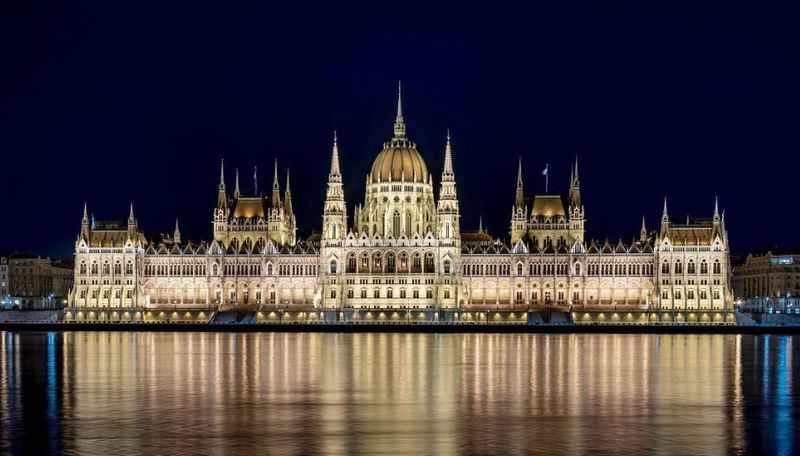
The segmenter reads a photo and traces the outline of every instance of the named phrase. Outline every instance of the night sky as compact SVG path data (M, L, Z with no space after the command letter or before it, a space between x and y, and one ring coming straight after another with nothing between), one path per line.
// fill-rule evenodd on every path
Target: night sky
M391 136L398 79L403 81L405 114L410 138L416 141L438 186L446 128L451 128L463 230L476 228L480 214L493 236L507 237L518 156L523 158L526 192L543 191L542 167L551 163L551 190L567 192L570 163L579 156L589 237L628 240L637 235L642 214L656 228L665 194L673 220L685 220L686 215L709 216L718 193L735 253L745 253L772 245L795 246L800 215L796 200L800 113L800 33L793 12L762 4L642 2L630 6L547 1L524 10L487 4L416 8L398 1L354 9L336 2L324 7L304 3L295 10L266 1L257 4L156 2L40 3L11 1L0 5L0 209L0 248L69 256L79 229L84 199L98 220L126 218L130 200L146 233L170 232L177 216L185 239L211 238L211 212L216 200L220 158L225 157L229 189L233 188L233 167L240 167L244 194L252 191L253 165L260 167L260 189L271 188L273 159L278 157L283 188L286 167L290 167L295 208L302 237L320 226L333 129L338 131L348 210L363 199L365 175L384 141Z

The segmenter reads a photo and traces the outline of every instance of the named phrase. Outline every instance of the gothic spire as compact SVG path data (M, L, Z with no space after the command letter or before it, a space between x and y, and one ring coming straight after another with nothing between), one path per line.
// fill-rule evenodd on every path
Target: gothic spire
M179 221L177 217L176 216L175 226L173 236L173 241L178 244L182 243L181 242L181 235L179 227Z
M234 198L237 199L240 197L240 192L239 173L238 168L236 168L235 171L235 181Z
M642 220L640 232L640 241L644 243L647 239L647 232L645 220L645 216L642 216Z
M668 213L667 202L667 198L665 195L664 200L662 215L662 220L668 220L669 218Z
M516 186L515 205L518 208L522 208L524 205L524 192L522 172L521 156L518 159L518 169Z
M479 233L483 233L482 215L480 215L479 218Z
M452 160L452 151L450 137L450 133L449 128L447 131L445 152L444 165L443 178L446 176L453 176L454 174Z
M340 177L340 169L339 158L338 145L337 134L334 129L333 141L332 154L330 171L329 178L335 176Z
M224 159L221 159L220 172L220 178L218 190L218 199L217 208L221 209L227 207L227 198L225 186L224 171Z
M221 159L220 173L220 177L219 188L222 191L226 190L225 189L224 172L224 159Z
M440 201L449 200L457 200L456 186L453 168L452 148L450 135L448 130L446 138L444 166L441 179L440 194L439 192ZM432 177L429 177L429 180L432 184Z
M570 205L577 210L581 207L581 198L580 183L578 167L578 159L576 155L574 166L571 172L571 178L569 194L570 196Z
M88 224L89 223L88 208L87 202L84 202L84 207L83 212L82 223Z
M398 91L397 110L396 119L394 125L394 137L397 139L405 138L406 132L406 127L405 125L402 107L402 96L401 81L398 81Z
M715 194L714 211L713 217L715 221L720 219L719 207L718 202L718 198Z
M280 197L280 193L278 173L277 157L274 162L274 173L272 195L272 205L275 209L281 205Z
M284 200L285 204L286 214L292 214L292 203L291 199L290 178L290 172L287 167L286 174L286 184Z
M130 206L129 212L128 223L130 225L135 225L135 220L133 204L131 201Z

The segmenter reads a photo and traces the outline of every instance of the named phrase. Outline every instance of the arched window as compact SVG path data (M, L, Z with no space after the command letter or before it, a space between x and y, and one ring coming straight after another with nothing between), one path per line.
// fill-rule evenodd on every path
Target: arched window
M418 254L414 254L412 261L412 268L411 272L414 273L421 273L422 271L422 263L421 259L420 254L416 253Z
M212 266L212 275L218 275L219 271L218 264L214 263Z
M713 273L716 274L720 274L721 272L721 265L719 261L720 260L715 260L713 266Z
M386 268L386 272L388 273L392 273L396 272L395 267L395 257L393 253L388 253L387 255Z
M581 264L579 263L575 263L574 267L574 271L575 275L581 275Z
M392 233L394 238L398 238L400 235L400 215L398 211L395 211L393 215L393 228Z
M332 274L336 274L337 272L337 264L336 260L331 260L330 263L330 273Z
M273 267L272 263L267 263L267 267L266 271L267 275L272 275L273 273Z
M433 254L429 253L425 254L424 272L427 273L434 273L435 271L435 267L434 258Z
M669 274L669 269L670 271L669 264L666 260L665 260L662 265L662 268L661 273L664 274Z
M443 263L443 273L446 274L450 274L450 265L451 265L450 261L446 259Z
M122 272L122 268L120 263L115 263L114 266L114 274L121 274Z
M347 272L350 273L355 273L356 271L356 265L357 263L355 254L351 254L348 258L347 267Z
M81 263L80 266L80 273L82 274L86 274L87 268L85 263Z
M523 265L522 263L518 263L517 266L517 274L518 276L522 276L523 274Z
M380 253L376 253L373 257L372 272L374 273L378 273L382 272L382 258Z
M700 270L701 274L708 274L708 265L706 261L707 260L702 260L700 266Z
M450 224L446 222L445 227L444 236L445 238L449 238L451 237L450 232Z
M695 264L692 259L687 264L687 273L690 274L695 274L696 272Z
M679 259L675 264L675 271L674 269L675 274L681 274L682 272L682 264Z

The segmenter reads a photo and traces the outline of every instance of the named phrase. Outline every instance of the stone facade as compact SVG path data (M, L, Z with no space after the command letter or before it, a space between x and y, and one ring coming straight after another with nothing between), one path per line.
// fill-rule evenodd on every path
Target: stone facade
M800 255L787 254L779 255L768 252L763 255L748 255L744 263L734 267L733 280L733 287L738 304L745 310L762 311L795 311L800 309L800 268Z
M228 196L222 167L216 208L213 213L213 239L197 243L182 241L177 223L174 234L157 242L148 240L139 229L132 206L127 224L96 223L85 210L75 249L75 289L70 302L76 309L124 309L172 312L236 309L307 312L320 318L324 311L340 317L416 311L451 315L495 311L514 312L533 309L671 311L724 311L732 309L728 238L723 215L715 204L712 218L689 220L683 225L671 222L665 201L659 231L647 231L643 219L641 233L630 242L585 239L586 212L582 202L578 162L573 165L567 194L525 195L521 160L507 241L494 238L483 230L462 232L452 144L449 132L444 143L444 164L436 197L433 178L417 146L408 136L399 92L393 136L384 144L365 180L364 200L354 206L352 224L348 220L338 139L334 137L320 234L304 240L297 239L288 175L282 200L276 169L271 198L241 195L237 173L233 198Z

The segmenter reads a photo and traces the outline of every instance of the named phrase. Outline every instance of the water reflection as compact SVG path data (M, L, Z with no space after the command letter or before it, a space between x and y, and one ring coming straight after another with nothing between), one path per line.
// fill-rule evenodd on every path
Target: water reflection
M283 454L526 454L537 450L555 454L584 454L589 452L691 454L745 452L794 453L799 382L793 370L799 346L797 337L672 335L377 334L55 333L0 333L0 452L96 454L219 454L265 452Z

